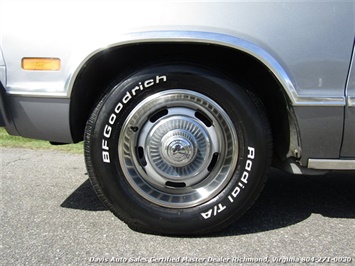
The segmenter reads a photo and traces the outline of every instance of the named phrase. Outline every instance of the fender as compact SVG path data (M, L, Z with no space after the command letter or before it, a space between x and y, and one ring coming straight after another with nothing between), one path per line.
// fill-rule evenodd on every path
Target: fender
M223 46L235 49L247 53L265 65L273 74L282 86L292 105L295 106L346 106L346 100L344 96L324 97L317 95L306 96L298 93L298 92L295 88L293 80L279 61L274 58L269 52L255 44L240 38L234 36L211 32L195 31L148 31L146 32L139 32L122 35L116 43L104 46L104 48L98 49L92 53L79 63L76 66L65 83L67 87L65 91L67 91L67 98L71 95L75 79L82 68L88 60L100 52L108 48L117 47L124 45L140 43L165 42L175 42L198 43L211 44Z
M345 97L331 97L307 96L300 95L295 88L294 83L290 76L285 70L285 69L272 55L258 45L234 36L211 32L195 31L148 31L146 32L139 32L122 35L117 42L109 45L103 45L103 47L94 51L84 59L77 59L73 61L79 62L69 75L65 83L66 85L67 97L70 97L74 84L74 82L81 69L92 57L108 48L117 47L125 45L140 43L165 42L178 42L195 43L212 44L232 48L247 53L265 65L273 74L282 86L292 105L295 106L345 106Z

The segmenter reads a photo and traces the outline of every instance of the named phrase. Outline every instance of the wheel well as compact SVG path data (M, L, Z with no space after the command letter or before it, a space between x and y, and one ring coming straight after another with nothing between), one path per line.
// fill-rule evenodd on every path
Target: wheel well
M94 56L83 66L78 75L73 86L71 98L70 115L70 119L71 131L74 142L80 142L83 138L86 122L96 104L100 99L106 88L116 79L153 62L169 61L173 60L186 61L195 63L213 68L239 81L243 80L264 103L271 126L274 144L274 159L279 158L285 159L289 151L291 139L290 128L289 113L290 105L282 87L271 72L267 68L264 64L246 53L231 48L215 45L184 43L144 43L140 44L130 45L108 49Z

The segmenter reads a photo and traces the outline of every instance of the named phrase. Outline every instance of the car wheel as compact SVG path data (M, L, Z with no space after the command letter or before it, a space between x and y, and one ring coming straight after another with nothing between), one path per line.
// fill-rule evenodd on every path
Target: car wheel
M86 126L85 139L85 157L89 176L95 190L99 197L113 213L135 230L148 233L168 235L191 235L208 233L221 229L230 224L243 214L252 204L260 193L265 182L271 156L271 135L267 119L261 103L254 94L218 72L196 66L175 64L149 66L113 83L95 108Z

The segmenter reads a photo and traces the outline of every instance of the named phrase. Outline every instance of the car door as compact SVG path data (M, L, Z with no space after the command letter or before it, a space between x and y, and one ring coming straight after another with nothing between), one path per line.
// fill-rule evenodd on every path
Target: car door
M354 52L353 54L347 85L346 90L346 97L345 118L343 142L341 150L341 157L350 157L355 158L355 77Z

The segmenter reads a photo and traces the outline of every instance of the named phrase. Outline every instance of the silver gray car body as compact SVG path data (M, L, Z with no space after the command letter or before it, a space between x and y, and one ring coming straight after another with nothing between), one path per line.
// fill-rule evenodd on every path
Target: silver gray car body
M2 88L0 119L10 134L64 143L70 143L78 140L73 136L72 98L79 75L91 60L96 56L117 48L138 44L143 50L146 44L199 44L222 47L245 53L263 64L278 82L287 100L289 114L290 142L282 167L296 173L303 173L308 169L331 170L355 170L355 70L353 54L354 50L354 1L310 1L306 2L288 1L261 1L253 2L231 1L72 1L2 1L1 6L1 34L0 77ZM59 58L61 62L61 71L26 71L21 68L21 59L28 57ZM132 59L124 58L128 62L136 59L132 54Z

